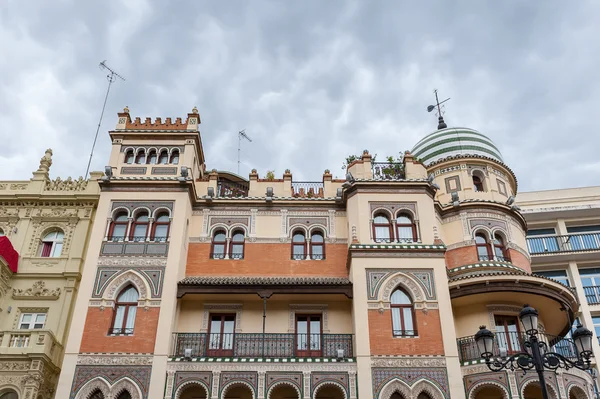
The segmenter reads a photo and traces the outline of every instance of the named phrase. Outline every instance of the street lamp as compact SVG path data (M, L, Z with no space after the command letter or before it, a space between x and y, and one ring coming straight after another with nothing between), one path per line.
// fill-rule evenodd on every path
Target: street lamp
M577 360L573 361L558 353L550 352L547 343L539 340L538 335L538 311L529 305L525 305L518 316L525 329L526 335L522 343L525 350L508 357L494 356L494 334L483 325L475 335L475 341L480 354L491 371L500 371L506 369L513 371L518 368L524 371L535 369L539 377L543 398L549 399L544 376L544 369L555 370L559 368L569 369L576 368L583 370L591 369L592 343L593 333L588 329L579 325L572 335L577 351Z

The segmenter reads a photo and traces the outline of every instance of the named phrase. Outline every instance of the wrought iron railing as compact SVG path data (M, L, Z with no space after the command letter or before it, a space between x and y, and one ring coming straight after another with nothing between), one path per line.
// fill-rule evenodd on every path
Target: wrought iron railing
M298 182L292 182L292 197L301 198L324 198L324 186L323 182L304 182L300 181Z
M417 240L413 238L374 238L373 241L377 243L400 243L404 244L409 243L415 243L419 242L418 238Z
M374 179L405 179L405 171L403 163L395 162L376 162L372 164L372 173Z
M417 330L393 330L393 336L398 337L416 337L419 335L418 334Z
M527 237L527 243L528 249L531 254L557 253L566 252L575 252L600 250L600 233L587 233L585 234L553 235L547 236L537 236Z
M325 255L323 254L311 254L310 257L313 260L323 260L325 259Z
M492 255L494 256L479 255L478 257L479 261L493 261L506 262L510 262L510 258L506 256Z
M220 252L216 253L215 252L211 252L210 254L210 258L213 259L225 259L225 254L224 252Z
M134 328L110 328L108 332L108 335L132 335L134 331Z
M588 303L589 304L600 304L600 286L585 286L583 287L585 296Z
M248 195L249 188L247 184L239 183L228 181L219 181L217 188L217 197L227 197L231 198L242 197L247 197Z
M274 333L232 333L228 334L190 333L173 333L173 347L170 356L179 357L238 357L242 358L255 357L263 357L267 358L282 357L288 358L297 357L316 357L335 358L339 356L346 358L353 357L353 334L302 334L284 333L280 334Z
M117 242L145 242L148 237L146 236L135 236L131 237L119 236L108 236L106 241ZM151 242L166 242L168 241L168 237L149 237L148 241Z
M307 256L306 254L292 254L291 257L292 260L305 260Z
M516 332L500 333L500 332L495 333L493 356L509 356L526 350L523 344L525 338L525 334ZM576 360L578 356L577 349L572 339L563 337L539 333L538 336L539 340L546 343L550 351L555 352L570 359ZM474 336L457 338L457 342L459 353L459 358L461 362L467 362L482 359L476 343Z

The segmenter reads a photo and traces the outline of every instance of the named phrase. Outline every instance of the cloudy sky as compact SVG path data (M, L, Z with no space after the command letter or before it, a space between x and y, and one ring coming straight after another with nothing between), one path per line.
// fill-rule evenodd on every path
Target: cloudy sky
M195 105L200 109L202 138L209 168L237 170L237 131L244 128L254 142L243 144L241 175L256 167L261 175L272 169L278 176L288 167L296 180L320 180L324 168L341 177L344 157L368 149L382 157L407 150L437 126L435 116L426 112L436 87L443 98L451 97L446 109L447 125L472 127L491 136L517 175L521 191L600 185L599 133L600 82L597 76L600 3L592 1L369 1L152 1L2 0L0 8L0 180L30 178L46 148L54 149L51 177L84 175L106 89L105 73L97 66L104 59L127 79L112 86L91 169L103 170L111 146L107 131L115 127L118 112L127 104L133 117L184 117Z

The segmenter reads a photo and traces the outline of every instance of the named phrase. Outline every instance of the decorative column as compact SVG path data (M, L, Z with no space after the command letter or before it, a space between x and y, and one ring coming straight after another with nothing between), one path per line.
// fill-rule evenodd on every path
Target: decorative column
M564 376L564 372L562 371L558 371L557 369L556 375L556 379L558 387L559 392L559 396L562 398L567 398L567 394L565 389L563 377Z
M220 377L221 372L219 371L213 371L212 373L213 379L212 383L211 396L212 399L218 399L219 395Z
M150 241L151 237L152 228L154 220L155 219L151 217L147 220L149 220L148 225L146 237L145 241Z
M259 371L258 373L258 377L257 398L260 399L264 399L266 394L265 389L266 372L264 371Z
M306 260L310 260L311 258L311 248L310 243L311 241L309 236L307 236L306 239Z
M311 398L310 385L310 379L311 375L310 371L303 371L303 393L304 399L309 399Z
M520 396L515 376L515 373L511 371L507 371L509 387L510 389L511 398L519 398Z
M357 397L356 384L356 371L349 371L349 389L350 399L356 399Z
M112 218L107 218L107 222L106 225L104 241L107 241L109 233L112 220Z
M229 250L231 241L231 237L227 237L226 240L224 251L224 259L229 259Z
M132 223L133 222L133 218L131 217L129 218L128 219L128 223L125 236L124 241L129 241L130 232Z
M173 390L174 382L175 371L169 370L167 372L167 379L164 399L171 399L173 394L174 394Z

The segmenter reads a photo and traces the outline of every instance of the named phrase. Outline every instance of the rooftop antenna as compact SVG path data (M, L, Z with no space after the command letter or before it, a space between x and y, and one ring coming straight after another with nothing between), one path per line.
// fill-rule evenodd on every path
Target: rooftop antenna
M86 170L85 177L87 179L92 158L99 131L102 121L105 108L110 90L112 83L118 79L125 80L125 78L119 74L113 69L106 65L106 59L99 64L100 69L105 70L109 72L106 77L108 81L108 86L98 125L90 155L90 156Z
M238 159L237 163L238 163L237 173L239 176L240 172L240 166L241 142L243 137L245 139L252 143L252 139L245 133L245 129L244 129L238 132Z
M430 105L427 107L427 111L430 112L437 108L436 115L437 113L438 119L438 130L441 129L447 128L447 126L443 118L443 116L442 109L445 107L441 107L442 104L451 99L449 98L448 98L440 102L438 98L438 93L437 89L434 89L434 92L436 101L436 105Z

